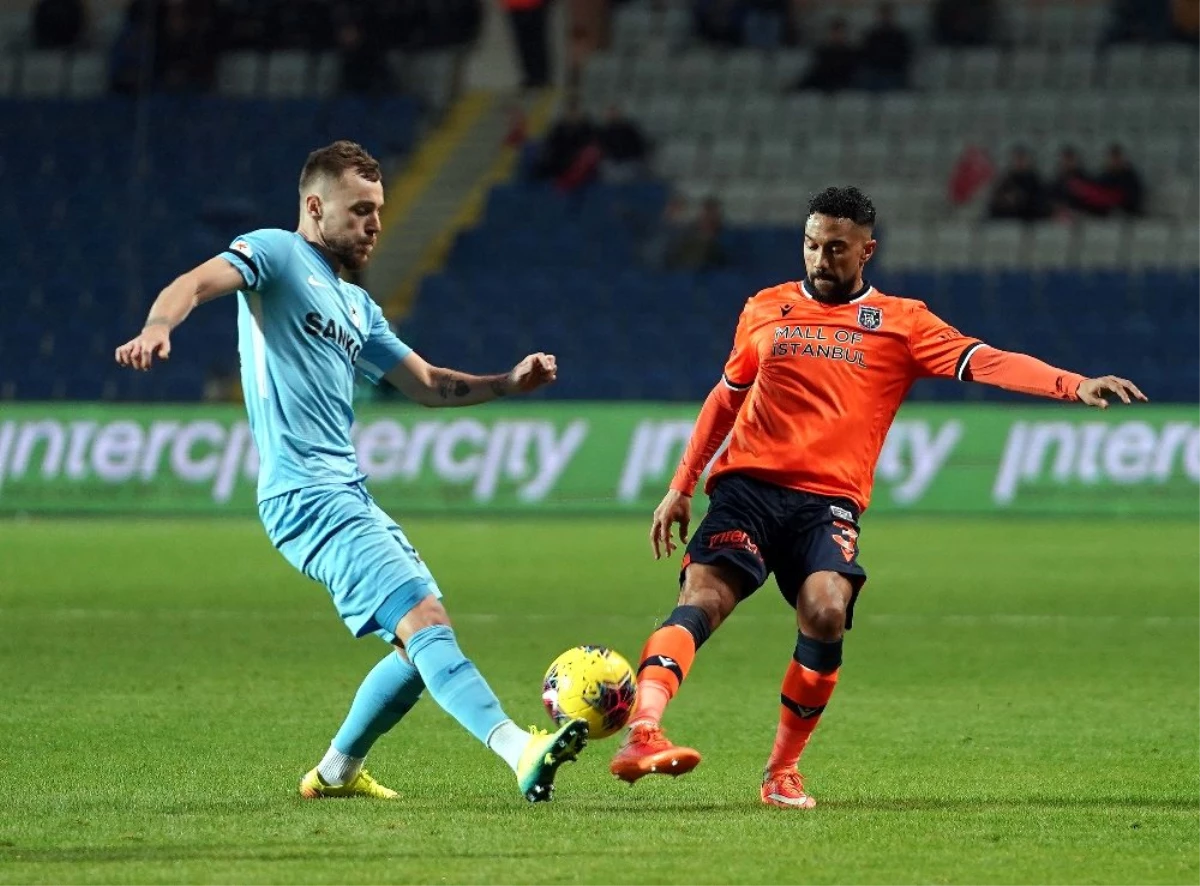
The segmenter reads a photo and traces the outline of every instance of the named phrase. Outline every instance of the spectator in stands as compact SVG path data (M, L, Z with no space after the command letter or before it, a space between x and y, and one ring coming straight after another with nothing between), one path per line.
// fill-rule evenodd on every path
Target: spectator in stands
M550 82L550 59L547 29L547 0L503 0L517 47L521 70L521 88L534 89L546 87Z
M626 181L641 178L646 174L650 151L649 142L639 126L622 112L617 105L613 104L607 109L605 120L598 133L597 137L602 156L602 176L609 181Z
M1137 42L1155 42L1165 40L1171 30L1171 21L1174 11L1173 4L1168 0L1113 0L1110 7L1109 24L1105 37L1106 43Z
M688 204L685 196L677 192L672 192L665 203L661 216L651 231L644 236L641 256L644 263L652 269L661 270L674 266L688 232Z
M935 0L932 9L932 29L935 42L947 46L983 46L993 41L995 34L995 0Z
M392 91L391 76L380 31L366 26L356 11L348 7L338 13L337 46L339 61L339 82L341 90L348 93L379 94Z
M745 0L693 0L692 7L694 25L699 36L710 42L730 46L741 45L749 10L749 3Z
M1109 148L1105 168L1096 179L1096 183L1106 191L1109 205L1118 212L1127 215L1142 215L1144 198L1144 188L1141 176L1132 164L1121 145L1112 143Z
M83 0L38 0L32 11L32 33L34 46L39 49L64 49L73 47L80 43L87 29L87 10Z
M206 91L214 86L217 54L217 43L215 37L216 8L213 0L150 0L154 7L153 21L155 37L154 48L154 85L156 89L175 92Z
M1193 45L1200 39L1200 0L1172 0L1171 17L1171 31L1174 39Z
M1078 212L1091 212L1095 210L1089 205L1088 194L1091 186L1091 182L1085 171L1077 150L1071 145L1061 147L1057 168L1049 188L1049 198L1052 211L1055 215L1068 217Z
M863 84L870 90L906 89L909 85L909 74L912 52L910 36L895 22L893 5L889 2L883 2L878 6L876 22L864 38L862 46Z
M538 158L534 168L534 176L540 179L558 179L566 174L590 153L589 148L596 150L597 129L581 107L577 97L573 96L568 99L564 116L556 122L543 140Z
M721 241L723 230L723 216L719 199L710 196L703 201L700 211L696 218L684 231L675 250L667 255L667 268L674 270L707 270L717 268L727 264L727 256Z
M994 186L989 206L989 216L994 219L1013 219L1029 222L1046 217L1046 195L1043 181L1034 164L1032 155L1028 149L1018 145L1011 151L1009 167Z
M1061 213L1074 211L1096 216L1106 216L1115 212L1136 216L1142 213L1144 189L1140 175L1132 165L1121 146L1115 144L1110 146L1104 170L1098 176L1089 176L1083 170L1073 149L1065 147L1060 157L1059 171L1052 186L1051 196L1055 209Z
M748 0L746 14L742 26L742 44L751 47L768 50L777 48L783 40L787 13L787 0Z
M118 94L135 94L142 89L142 78L145 67L144 60L150 55L152 38L150 33L145 0L130 0L122 25L109 51L109 89Z
M848 28L845 19L836 16L830 23L826 39L816 47L809 69L793 86L798 90L818 90L828 92L854 87L859 70L861 57L858 48L852 45L848 38Z

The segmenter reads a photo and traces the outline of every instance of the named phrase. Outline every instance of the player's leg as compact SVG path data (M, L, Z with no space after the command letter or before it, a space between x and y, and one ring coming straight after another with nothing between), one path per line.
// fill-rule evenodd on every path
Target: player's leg
M744 594L745 577L736 566L719 562L710 564L690 563L684 568L683 582L676 606L660 627L650 635L642 650L639 662L637 704L630 726L646 723L658 725L670 700L675 696L693 664L697 651L734 609Z
M393 662L384 667L411 689L424 684L437 701L516 770L521 770L523 759L545 745L545 763L524 764L523 790L530 800L549 799L554 770L562 760L573 758L587 738L583 720L568 724L556 734L535 739L512 724L474 666L461 653L440 598L441 593L431 573L397 525L374 502L360 485L306 489L259 505L271 539L290 562L327 587L340 616L356 637L372 633L406 648L407 664L393 654L404 670L402 678ZM364 715L370 717L371 704L363 704ZM351 736L364 727L351 724Z
M643 649L638 670L637 706L621 746L610 765L610 772L631 783L647 774L681 775L691 771L702 759L695 749L673 745L662 731L661 722L666 706L678 691L694 660L697 650L734 609L743 595L738 592L745 579L736 568L725 563L705 564L693 563L685 567L683 584L676 607L661 627L650 636Z
M681 589L676 608L646 642L638 666L638 702L626 738L609 768L618 777L631 782L649 773L681 775L701 762L697 751L672 745L662 732L661 721L665 710L689 671L699 648L742 600L761 586L768 572L765 555L772 532L770 490L763 484L733 475L722 480L713 491L708 512L688 544L680 575Z
M550 799L555 774L560 764L574 759L586 743L587 728L584 720L572 720L554 733L531 733L521 729L504 712L498 699L476 667L460 649L446 610L437 597L425 596L396 622L395 632L435 700L468 731L503 759L514 771L523 794L532 802Z
M308 798L367 795L389 800L397 796L395 792L377 783L363 768L365 757L377 740L393 728L416 703L424 688L424 682L401 648L397 648L384 657L368 674L358 689L348 713L321 762L301 782L301 794Z
M794 570L781 570L777 577L787 597L787 588L799 585L794 597L797 619L797 640L781 686L779 720L774 745L766 765L761 790L763 803L793 808L811 808L816 802L804 789L802 777L797 769L799 759L833 694L840 671L844 635L856 596L866 577L857 560L857 525L851 521L827 519L828 502L820 504L821 518L802 533L795 551Z
M774 745L766 765L761 793L764 802L773 805L810 809L816 802L805 791L796 765L836 687L840 669L846 611L854 592L851 582L840 573L824 571L809 576L802 585L797 600L797 642L781 685L779 721Z

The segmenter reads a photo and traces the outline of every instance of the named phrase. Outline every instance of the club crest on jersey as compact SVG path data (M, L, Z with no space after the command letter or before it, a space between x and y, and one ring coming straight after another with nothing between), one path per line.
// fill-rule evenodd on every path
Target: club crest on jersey
M247 257L253 257L254 251L247 241L243 240L237 240L233 245L232 249L240 253Z
M858 309L858 322L860 326L868 330L876 330L880 328L882 324L882 311L880 308L871 306L860 306Z

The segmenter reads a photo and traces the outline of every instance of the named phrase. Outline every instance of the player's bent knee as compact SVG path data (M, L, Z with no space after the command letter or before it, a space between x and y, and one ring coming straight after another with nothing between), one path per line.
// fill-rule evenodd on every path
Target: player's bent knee
M422 599L400 619L395 628L395 634L402 644L406 644L408 639L417 632L425 628L438 625L450 625L449 615L441 601L436 595L430 594Z
M806 634L820 640L831 641L840 638L844 633L849 602L853 596L853 588L846 576L833 572L822 572L811 575L803 584L797 609L801 630Z

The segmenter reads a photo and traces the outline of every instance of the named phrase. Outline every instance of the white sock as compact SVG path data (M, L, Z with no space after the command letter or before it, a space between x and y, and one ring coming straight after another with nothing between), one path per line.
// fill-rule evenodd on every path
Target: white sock
M362 768L364 758L351 757L340 752L331 745L326 754L317 768L319 774L324 782L330 786L341 786L354 779Z
M488 748L500 756L515 772L520 758L532 737L529 732L518 727L512 720L508 719L496 726L489 734L485 742Z

